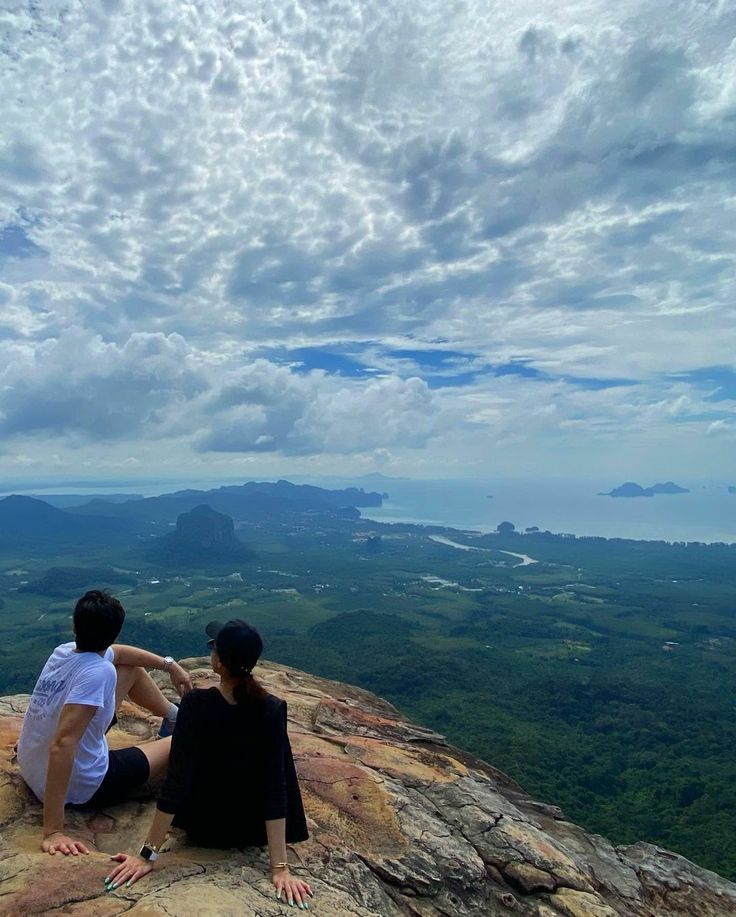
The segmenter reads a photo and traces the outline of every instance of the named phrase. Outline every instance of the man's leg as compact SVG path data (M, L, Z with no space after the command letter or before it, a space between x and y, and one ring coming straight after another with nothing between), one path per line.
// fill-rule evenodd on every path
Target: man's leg
M149 779L156 779L166 773L171 745L171 736L167 738L161 739L157 741L151 741L137 746L145 755L148 760L150 771L150 775Z
M146 670L141 667L125 666L117 666L116 709L120 708L121 701L127 697L132 701L146 710L158 716L165 717L170 712L172 704L163 694Z

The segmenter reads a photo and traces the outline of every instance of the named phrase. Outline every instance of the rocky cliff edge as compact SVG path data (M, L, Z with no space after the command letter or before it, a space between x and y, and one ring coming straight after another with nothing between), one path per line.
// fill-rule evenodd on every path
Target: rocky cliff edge
M542 917L722 917L736 914L736 886L674 854L644 843L618 848L566 821L559 809L533 800L506 776L473 756L448 745L440 735L406 722L387 702L359 689L321 679L274 664L262 664L258 671L269 690L289 701L291 735L312 837L289 851L294 870L308 879L315 892L310 911L324 917L465 917L531 915ZM94 846L94 853L76 858L50 857L38 851L41 809L18 775L12 752L28 698L20 695L0 699L0 915L68 915L72 917L188 917L273 916L295 911L277 902L268 876L266 851L212 851L189 846L184 836L174 831L169 839L170 864L128 889L108 894L102 889L111 853L138 849L155 805L150 791L124 805L95 813L70 813L71 830ZM109 739L115 748L150 738L159 724L127 705ZM215 681L205 659L185 660L199 687L211 686Z

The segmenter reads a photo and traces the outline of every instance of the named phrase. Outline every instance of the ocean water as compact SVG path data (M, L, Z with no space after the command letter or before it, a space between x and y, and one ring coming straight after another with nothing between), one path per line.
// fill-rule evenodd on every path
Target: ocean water
M597 495L623 483L558 480L404 480L371 481L371 489L383 490L390 495L382 507L362 510L363 516L384 522L409 521L485 531L494 530L501 521L510 521L520 530L533 526L559 533L667 541L736 542L736 494L728 493L727 482L676 481L691 493L640 498L614 498ZM655 481L642 481L642 485L652 485Z

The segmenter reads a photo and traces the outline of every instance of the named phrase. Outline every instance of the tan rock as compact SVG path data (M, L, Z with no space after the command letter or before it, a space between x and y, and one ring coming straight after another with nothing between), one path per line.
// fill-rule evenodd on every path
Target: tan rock
M543 891L554 891L556 885L555 880L551 875L527 863L510 863L504 870L503 875L522 891L526 894Z
M321 917L498 917L518 914L527 917L724 917L736 914L736 886L672 854L644 844L621 850L563 820L558 809L531 799L510 778L466 752L449 746L438 734L406 722L392 706L365 691L269 663L258 667L269 690L288 700L291 736L313 837L290 850L290 860L315 889L312 910ZM153 791L145 791L124 805L93 813L69 812L69 830L88 841L95 851L87 857L50 857L39 851L41 808L19 778L12 751L27 701L26 697L0 698L0 917L60 915L67 917L192 917L219 917L295 913L277 901L268 876L265 850L221 851L191 847L180 832L172 831L168 866L130 888L107 893L102 886L113 854L138 848L154 808ZM159 722L126 703L109 740L116 748L153 737ZM216 683L205 659L185 660L200 687Z
M617 912L610 907L602 903L598 897L588 893L570 889L561 889L551 898L554 908L566 917L617 917Z

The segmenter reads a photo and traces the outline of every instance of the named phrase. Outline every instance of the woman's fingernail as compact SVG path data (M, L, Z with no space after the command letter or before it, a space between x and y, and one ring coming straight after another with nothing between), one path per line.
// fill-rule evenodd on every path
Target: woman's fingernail
M126 887L130 887L131 885L131 880L128 880L126 883Z

